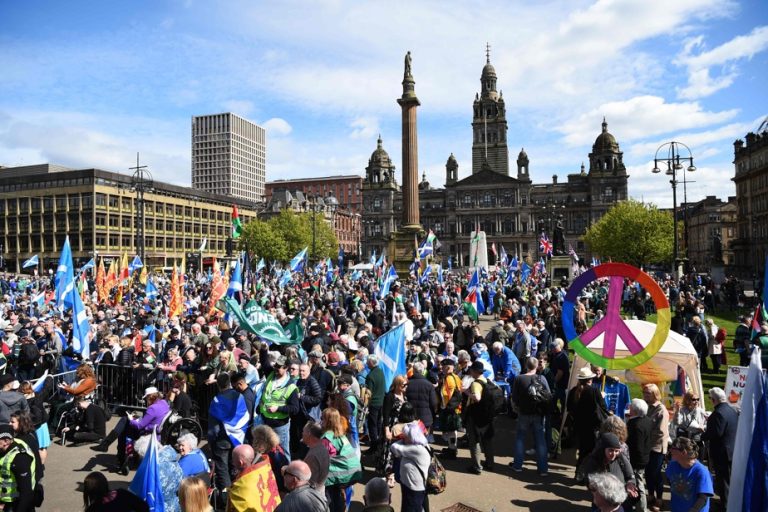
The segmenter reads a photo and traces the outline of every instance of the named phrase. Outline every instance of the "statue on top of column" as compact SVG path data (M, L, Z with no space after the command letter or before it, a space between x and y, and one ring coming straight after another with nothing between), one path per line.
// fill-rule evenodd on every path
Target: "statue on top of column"
M412 64L410 51L409 50L406 54L405 59L405 66L404 77L408 77L411 76L412 72L411 64Z

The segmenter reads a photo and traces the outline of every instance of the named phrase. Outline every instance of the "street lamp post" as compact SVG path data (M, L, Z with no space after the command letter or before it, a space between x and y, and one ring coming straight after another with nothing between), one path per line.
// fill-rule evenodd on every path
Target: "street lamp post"
M675 278L679 278L678 229L678 220L676 194L677 178L677 172L682 171L684 167L681 162L688 163L687 172L695 172L696 168L693 163L693 157L690 148L681 142L672 141L663 144L656 150L652 172L658 175L661 171L659 164L666 164L666 169L665 174L671 177L670 182L672 187L673 203L673 267L672 272ZM688 152L688 157L681 157L680 152L680 148L684 148ZM663 155L666 150L666 156Z
M324 214L327 209L332 215L332 231L333 229L333 215L338 206L338 202L336 198L329 194L326 198L311 196L305 205L311 208L312 218L312 250L310 259L312 260L316 259L316 241L317 237L316 228L316 213L321 212Z
M139 166L139 153L137 153L137 159L136 166L128 169L134 171L131 179L132 187L135 191L137 195L137 216L136 241L137 253L143 264L147 266L145 250L145 210L144 193L151 190L153 183L152 175L148 170L147 166Z

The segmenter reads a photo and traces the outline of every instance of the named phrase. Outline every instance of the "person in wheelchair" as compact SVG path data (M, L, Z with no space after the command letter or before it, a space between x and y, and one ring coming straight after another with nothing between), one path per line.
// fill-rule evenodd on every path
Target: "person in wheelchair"
M155 427L160 427L164 418L170 411L170 407L156 387L148 387L145 391L143 398L147 405L147 410L140 419L135 412L122 417L114 428L101 443L90 448L96 451L107 452L111 443L118 439L117 455L118 463L115 469L119 472L127 474L127 468L125 468L127 438L137 439L144 434L151 433Z
M52 403L49 421L49 427L54 429L58 427L60 419L63 413L74 409L76 402L85 397L92 397L95 392L97 385L97 379L93 368L88 364L81 364L77 369L75 373L76 381L70 385L60 383L58 387L63 394L63 398L57 402Z
M180 456L178 462L182 469L183 474L185 478L191 476L198 476L207 480L210 469L206 455L198 447L198 440L196 436L190 433L185 432L178 438L176 447Z
M61 429L62 435L69 434L72 440L71 446L77 445L83 443L89 443L102 440L106 435L106 414L100 407L94 404L91 399L83 398L78 401L77 406L77 410L67 413L74 416L74 424L65 426Z
M187 392L187 376L184 372L178 371L173 374L171 382L171 389L166 399L171 403L172 409L178 413L183 418L190 418L192 415L193 405L192 401Z

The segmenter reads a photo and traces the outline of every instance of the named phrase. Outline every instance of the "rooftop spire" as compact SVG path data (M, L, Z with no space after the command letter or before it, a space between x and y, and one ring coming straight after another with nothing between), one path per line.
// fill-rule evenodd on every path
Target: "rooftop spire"
M607 124L605 116L603 117L602 128L602 132L605 133L607 132Z
M490 45L487 41L486 46L486 61L489 65L490 61Z

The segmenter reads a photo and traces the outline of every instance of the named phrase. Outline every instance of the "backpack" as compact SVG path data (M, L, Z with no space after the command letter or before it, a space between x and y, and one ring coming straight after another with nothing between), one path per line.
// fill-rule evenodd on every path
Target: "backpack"
M491 418L497 415L507 413L507 403L504 391L491 380L487 380L485 385L483 387L483 392L481 396L481 402L484 406L485 411L488 413L488 417Z
M524 413L529 413L545 415L551 413L552 402L553 394L544 386L543 377L539 375L535 375L528 386L526 391L526 398L525 402L527 403Z
M437 458L431 448L427 446L426 448L430 456L430 463L429 463L427 475L422 474L424 481L427 494L435 495L444 492L447 486L447 481L446 470Z
M452 412L454 410L462 403L463 394L462 393L462 385L461 381L458 376L454 374L450 374L454 379L454 383L457 385L451 397L446 404L445 409Z

